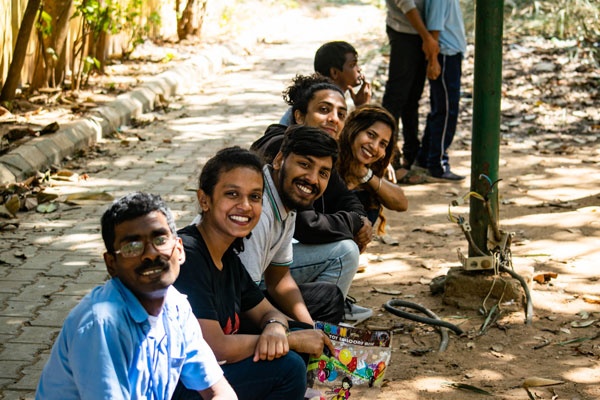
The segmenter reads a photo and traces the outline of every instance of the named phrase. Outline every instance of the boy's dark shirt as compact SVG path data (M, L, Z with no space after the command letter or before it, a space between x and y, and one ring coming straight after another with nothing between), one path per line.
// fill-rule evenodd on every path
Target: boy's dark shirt
M256 306L263 300L264 296L259 288L252 280L239 258L230 247L222 257L223 269L219 271L213 262L208 249L203 238L195 225L190 225L178 231L183 243L186 257L185 263L181 265L180 273L174 285L180 292L187 295L189 303L196 318L214 320L218 321L225 334L235 334L239 330L240 314Z
M347 239L353 239L363 225L361 217L366 215L364 208L358 198L348 188L334 168L326 189L322 196L315 200L313 207L303 210L298 210L296 220L294 236L299 242L307 244L318 244L334 242ZM270 163L280 150L286 126L279 124L273 124L268 127L263 136L253 143L250 149L263 157L266 162Z

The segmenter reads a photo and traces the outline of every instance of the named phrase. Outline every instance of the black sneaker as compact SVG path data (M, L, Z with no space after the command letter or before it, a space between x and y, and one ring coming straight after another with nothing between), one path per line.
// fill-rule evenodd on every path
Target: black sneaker
M436 174L432 173L431 176L435 178L450 181L460 181L465 179L465 176L458 175L449 170L448 170L440 174Z

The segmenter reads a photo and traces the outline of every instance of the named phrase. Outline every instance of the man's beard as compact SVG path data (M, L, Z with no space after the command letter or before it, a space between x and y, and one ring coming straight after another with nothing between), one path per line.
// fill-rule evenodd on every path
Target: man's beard
M285 166L284 162L279 174L279 186L281 190L279 194L284 206L290 210L296 210L301 211L307 209L312 208L314 200L307 204L295 200L289 195L285 189L284 184L287 175ZM312 189L314 193L318 193L319 189L316 185L310 184L305 181L301 179L296 179L290 183L293 187L297 182Z

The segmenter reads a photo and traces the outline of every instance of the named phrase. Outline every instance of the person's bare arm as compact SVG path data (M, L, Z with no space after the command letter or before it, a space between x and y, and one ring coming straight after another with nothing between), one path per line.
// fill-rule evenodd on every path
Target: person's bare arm
M274 301L285 314L296 320L313 325L313 321L304 302L299 289L289 270L289 267L281 266L269 265L264 273L264 278L267 289Z
M217 320L203 319L198 319L205 339L215 354L216 358L220 361L225 361L229 363L234 363L254 355L254 361L263 360L271 360L287 354L289 347L284 326L276 323L264 325L270 319L276 319L287 326L287 317L272 306L267 300L263 299L259 304L245 313L258 327L265 327L260 335L250 335L242 334L228 335L224 334Z
M421 37L423 42L422 48L427 60L436 59L439 52L439 46L437 37L434 37L427 29L416 7L406 12L405 15L410 23L415 29Z
M237 400L237 396L227 380L223 376L217 383L210 387L204 390L198 391L198 392L204 400Z
M368 185L374 191L384 207L396 211L406 211L408 208L408 201L401 187L383 178L375 176L364 185Z
M222 329L217 320L203 319L198 319L201 327L203 336L206 341L213 351L218 361L225 361L228 363L236 363L253 355L259 338L259 335L247 335L243 334L229 335L224 334Z

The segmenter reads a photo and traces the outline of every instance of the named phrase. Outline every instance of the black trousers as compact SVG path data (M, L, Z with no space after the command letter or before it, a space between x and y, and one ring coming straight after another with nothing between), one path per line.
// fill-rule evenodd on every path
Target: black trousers
M404 166L410 166L415 160L419 151L420 145L418 134L418 104L423 91L426 74L426 63L425 56L422 50L422 39L416 34L400 33L387 26L387 33L391 48L388 79L383 97L382 104L395 118L397 123L402 120L402 134L404 142L402 148ZM401 166L399 160L395 160L392 165L397 169Z
M312 282L310 283L298 284L299 289L309 312L313 320L317 321L322 321L336 324L342 321L344 316L344 298L342 292L335 284L324 282ZM290 321L290 328L301 328L303 329L312 328L301 322L295 321ZM282 310L265 289L263 292L265 296L277 309Z

